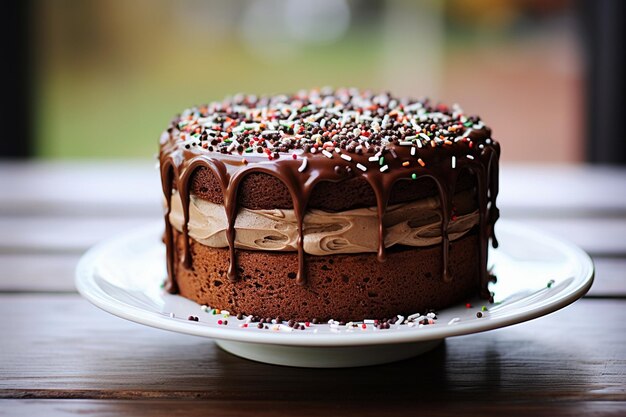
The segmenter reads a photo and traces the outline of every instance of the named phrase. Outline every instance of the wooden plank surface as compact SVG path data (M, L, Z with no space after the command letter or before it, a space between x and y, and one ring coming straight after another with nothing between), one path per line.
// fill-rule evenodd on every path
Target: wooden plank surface
M0 398L162 399L191 398L226 401L359 401L376 399L389 403L417 397L443 401L484 399L490 401L626 401L626 300L582 300L554 314L526 323L485 333L448 339L444 345L424 356L384 366L331 370L289 368L256 363L235 357L218 349L210 340L152 329L117 318L99 310L76 295L0 295L0 333L12 335L3 341L0 365Z
M74 271L81 255L77 254L65 254L17 253L15 254L0 254L0 292L40 292L44 291L55 292L62 292L75 291L74 282Z
M14 162L2 161L0 165L0 215L16 215L75 216L92 215L107 216L115 214L127 215L158 214L161 195L160 177L153 161L128 161L124 162L98 161L77 162L73 161L53 162L33 161L29 162Z
M555 218L571 216L626 217L626 168L617 166L563 165L504 164L501 168L499 204L509 209L509 213L512 217L534 215L541 218L549 216Z
M482 416L505 416L510 417L547 416L553 417L574 416L608 416L623 417L625 410L624 403L617 401L558 401L542 400L531 403L526 402L518 403L514 402L492 401L483 399L467 400L442 403L415 394L401 401L387 402L375 402L365 398L360 401L314 401L298 400L272 401L253 401L237 402L234 408L232 402L216 400L211 401L201 400L188 401L170 400L0 400L0 415L9 415L17 417L47 416L45 417L97 415L101 417L138 416L163 417L200 417L281 416L300 416L304 417L325 415L336 417L355 415L364 417L397 415L402 416L420 415L436 417L441 416L467 416L471 414Z
M131 229L146 226L146 219L142 217L135 217L129 216L121 218L99 217L81 217L77 218L65 217L61 218L57 217L6 217L0 217L0 228L3 232L0 238L0 253L81 253L93 245L107 238L115 236ZM158 216L152 219L158 221Z
M597 256L626 257L626 217L623 219L611 219L601 218L597 219L579 218L533 218L517 217L513 219L517 222L553 235L576 244L593 256ZM502 218L506 218L504 214Z

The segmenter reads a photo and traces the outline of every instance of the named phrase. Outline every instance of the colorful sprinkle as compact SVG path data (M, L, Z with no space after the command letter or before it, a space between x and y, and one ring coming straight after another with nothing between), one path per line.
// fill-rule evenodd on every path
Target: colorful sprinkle
M298 171L298 172L302 173L307 168L308 160L307 158L304 158L301 165L299 166Z
M330 159L335 152L346 161L352 161L340 155L356 153L368 158L369 162L375 161L370 157L376 154L380 167L385 165L379 153L388 152L394 159L401 156L391 143L404 147L409 146L411 155L415 156L416 150L425 146L455 146L456 142L468 142L470 148L474 145L469 138L471 131L484 128L484 124L478 117L465 115L459 106L449 106L434 105L427 99L396 98L388 94L375 94L354 89L336 89L324 88L300 92L294 95L258 96L240 94L220 102L215 102L185 110L171 126L170 135L175 138L176 144L193 152L213 152L230 154L249 155L263 154L269 160L280 159L280 154L288 153L297 160L294 150L300 149L307 153L321 153ZM495 142L489 138L477 146L491 145ZM243 158L241 163L254 163L253 159Z

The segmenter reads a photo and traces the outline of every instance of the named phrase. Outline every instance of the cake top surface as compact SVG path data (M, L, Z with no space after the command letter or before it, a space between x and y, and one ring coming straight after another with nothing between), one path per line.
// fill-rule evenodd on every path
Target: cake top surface
M258 96L241 94L208 104L187 109L172 122L169 139L179 148L200 152L259 157L269 160L278 159L285 153L330 155L334 152L349 155L379 154L389 149L408 146L420 148L450 147L471 137L487 144L491 144L490 131L477 116L467 116L458 105L433 104L427 99L398 98L388 93L375 94L369 91L324 88L301 91L292 95Z

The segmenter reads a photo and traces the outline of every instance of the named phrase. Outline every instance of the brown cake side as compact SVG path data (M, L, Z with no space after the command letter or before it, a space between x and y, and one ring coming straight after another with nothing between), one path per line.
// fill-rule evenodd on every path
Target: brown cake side
M296 253L237 250L238 269L241 279L233 283L225 277L228 266L228 249L213 248L191 241L192 268L185 268L180 261L183 251L183 236L175 231L176 248L175 263L180 295L201 304L238 313L274 318L279 316L300 321L310 321L314 318L325 321L331 319L343 321L392 318L399 314L406 316L431 309L438 309L474 296L478 293L478 252L476 231L450 244L450 270L456 279L451 283L441 280L441 247L437 245L425 248L404 247L389 252L386 263L379 262L374 254L306 256L308 280L306 287L295 282L298 262Z
M307 207L333 212L362 207L369 207L376 206L376 198L371 186L363 178L356 176L337 182L320 182L313 190ZM257 210L262 209L293 209L294 205L288 189L279 179L271 175L263 173L251 173L239 184L238 202L241 207ZM435 196L438 192L436 183L429 178L421 178L414 180L408 178L397 182L392 187L388 205L411 202L423 198ZM194 172L191 179L190 192L194 195L216 204L224 204L224 192L221 187L219 180L209 169L201 167ZM466 168L460 171L455 191L460 192L476 187L476 178ZM176 183L171 184L176 190Z

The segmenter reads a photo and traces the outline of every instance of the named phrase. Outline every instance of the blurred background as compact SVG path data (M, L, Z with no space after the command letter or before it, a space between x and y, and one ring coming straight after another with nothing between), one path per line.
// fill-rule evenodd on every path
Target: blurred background
M323 86L352 86L461 104L467 113L480 115L503 146L504 161L545 162L625 162L626 154L619 124L623 100L623 2L618 1L528 0L417 0L240 0L234 1L174 0L30 0L11 5L13 13L4 15L12 31L3 42L18 46L4 65L14 76L6 77L11 110L2 113L12 141L3 141L0 155L49 159L151 158L157 150L157 139L172 117L185 108L239 92L269 94Z

